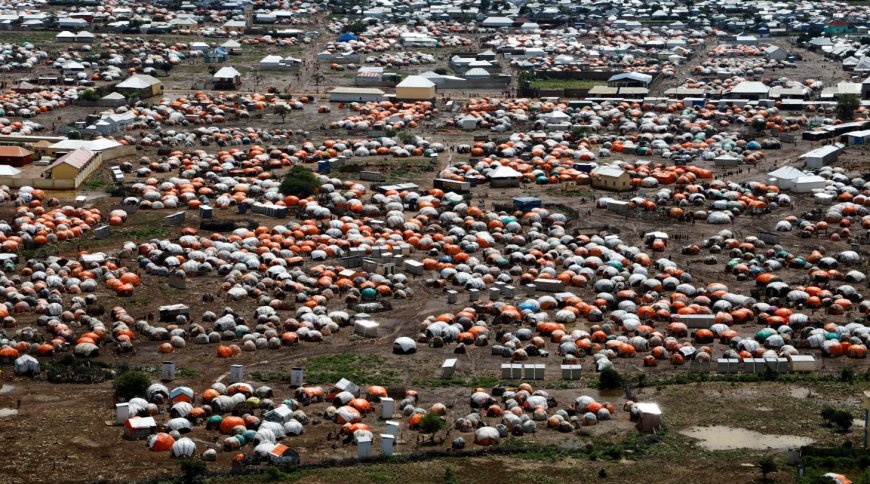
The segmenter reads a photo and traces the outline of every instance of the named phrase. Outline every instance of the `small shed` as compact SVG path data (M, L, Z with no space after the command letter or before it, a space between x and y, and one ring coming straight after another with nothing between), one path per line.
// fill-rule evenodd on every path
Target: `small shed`
M374 338L378 336L378 331L380 324L374 321L368 320L356 320L354 324L354 334L361 336L370 338Z
M732 155L726 153L715 158L714 161L715 166L720 167L731 167L736 166L740 164L740 159Z
M459 119L457 123L460 129L467 130L472 130L476 129L481 119L475 116L469 114Z
M383 100L385 94L382 90L377 88L349 87L337 87L329 92L329 100L332 102L379 102Z
M597 168L592 171L591 185L595 188L616 191L624 191L630 189L630 176L628 172L616 166L605 165Z
M241 74L234 68L230 66L225 66L216 72L213 77L213 81L215 89L225 89L234 90L241 86Z
M174 322L178 316L189 316L189 306L182 304L174 304L172 305L164 305L159 308L159 312L160 320L166 322Z
M800 156L801 159L804 160L806 168L811 169L819 169L825 166L831 165L837 161L839 155L843 148L843 145L839 144L834 144L830 145L826 145L812 150Z
M770 182L777 186L780 190L790 190L794 188L794 185L797 178L807 176L807 174L796 168L789 166L783 166L767 174Z
M229 54L233 55L242 54L242 44L237 41L233 39L230 39L223 43L222 43L220 47L224 48Z
M294 450L282 444L277 444L268 454L269 458L273 464L282 466L295 465L299 465L299 454Z
M157 427L155 419L149 416L150 417L133 417L127 420L124 424L125 430L125 434L128 438L135 439L143 439L157 432Z
M827 185L827 180L823 177L816 175L809 175L796 178L794 181L794 185L791 190L797 193L808 193L815 190L824 189Z
M811 355L793 355L790 357L789 368L790 372L797 373L812 373L816 371L816 359Z
M104 96L98 101L98 105L104 107L117 107L126 105L128 101L126 97L122 94L118 92L113 92Z
M490 186L495 188L514 187L518 186L522 174L510 167L503 165L490 172L488 176L490 180Z
M648 87L653 78L651 75L634 72L623 72L625 73L616 74L610 77L607 82L610 87Z
M149 75L143 74L136 74L115 86L120 92L134 93L143 99L163 94L163 86L161 81Z
M524 212L528 212L535 208L539 208L542 206L542 202L540 198L534 197L515 197L513 200L513 204L516 209Z
M860 130L858 131L852 131L844 134L841 140L850 145L859 145L870 144L870 130Z
M654 403L638 403L637 406L639 413L638 421L636 427L639 431L647 433L659 430L662 426L662 412L658 404Z
M24 166L31 163L33 159L33 153L30 151L24 148L16 146L0 146L0 165L5 165L17 167Z

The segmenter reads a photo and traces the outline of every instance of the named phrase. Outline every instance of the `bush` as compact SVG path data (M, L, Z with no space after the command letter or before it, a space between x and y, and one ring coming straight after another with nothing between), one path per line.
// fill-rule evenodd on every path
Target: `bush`
M283 472L275 466L270 466L265 469L264 475L264 480L271 482L280 482L289 480L289 475Z
M777 472L778 468L777 464L773 457L768 455L762 458L759 462L759 469L762 474L763 481L767 482L769 474Z
M825 420L828 425L835 426L840 433L848 433L853 423L853 418L850 412L835 409L829 406L825 406L820 413L821 417Z
M320 183L316 175L310 169L297 165L290 169L290 170L281 182L278 190L284 195L294 195L303 198L313 195L319 191Z
M99 101L100 97L93 89L85 89L79 94L78 99L84 101L89 101L94 102Z
M144 373L140 371L127 371L118 377L113 384L116 397L128 400L138 397L144 397L148 388L151 383L149 377Z
M445 470L444 477L444 484L457 484L456 474L454 468L451 466L447 466Z
M844 367L840 373L839 378L841 382L850 383L854 382L855 376L855 370L850 367Z
M599 389L619 389L623 387L624 382L624 378L618 371L611 367L610 368L606 368L600 372L599 379Z
M186 483L191 483L199 481L207 472L207 466L205 462L201 460L190 458L185 458L180 461L180 466L183 477L183 481Z
M365 31L367 27L363 22L358 20L349 24L346 29L349 32L355 34L359 34Z

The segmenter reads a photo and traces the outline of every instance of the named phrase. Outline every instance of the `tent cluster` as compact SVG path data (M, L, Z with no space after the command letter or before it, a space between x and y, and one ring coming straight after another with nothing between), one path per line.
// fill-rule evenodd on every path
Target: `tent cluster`
M26 245L31 243L40 246L60 241L78 238L89 232L103 221L103 217L99 209L94 208L90 209L70 206L59 206L59 201L55 198L47 198L44 191L30 187L22 187L15 195L14 200L17 206L12 224L0 223L0 246L3 252L17 252ZM127 213L122 210L116 210L110 213L108 220L112 225L121 225L127 220ZM13 197L12 192L5 186L0 188L0 198L8 200Z
M579 29L573 27L540 29L540 32L511 34L497 33L485 42L484 46L492 49L521 48L537 53L529 59L516 59L511 61L513 67L531 67L539 71L563 72L581 70L586 66L601 68L617 68L640 73L674 75L675 65L685 60L685 56L669 57L652 64L648 59L661 59L660 53L668 52L675 47L683 47L687 54L713 31L709 27L692 31L676 29L666 26L633 30L612 25Z
M371 129L375 124L388 125L395 129L416 128L420 122L428 119L438 111L431 102L426 101L411 103L394 103L390 101L381 101L383 102L351 103L347 106L357 113L331 123L330 127L334 129L338 128L351 130L360 129Z
M64 108L69 103L77 98L79 93L76 87L53 87L26 94L8 90L0 94L0 116L13 116L25 118L29 118L52 111Z

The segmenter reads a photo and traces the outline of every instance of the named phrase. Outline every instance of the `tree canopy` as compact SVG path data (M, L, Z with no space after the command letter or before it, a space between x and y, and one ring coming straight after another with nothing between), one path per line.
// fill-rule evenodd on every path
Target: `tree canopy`
M282 181L279 187L279 191L284 195L294 195L302 198L310 196L317 193L320 187L320 183L316 175L309 169L299 165L292 167Z

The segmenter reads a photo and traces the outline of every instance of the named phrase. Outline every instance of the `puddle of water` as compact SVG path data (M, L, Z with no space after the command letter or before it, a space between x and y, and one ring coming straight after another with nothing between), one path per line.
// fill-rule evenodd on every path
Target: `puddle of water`
M14 389L15 391L15 386L8 384L4 384L0 389L0 394L11 393Z
M679 433L700 440L699 445L708 450L761 449L784 449L803 446L813 443L812 439L804 437L787 435L776 435L764 434L746 429L721 426L700 427L696 426Z
M809 388L803 387L791 387L789 390L791 398L804 399L808 398L811 392Z
M18 410L17 409L5 408L0 408L0 418L14 416L18 414Z

